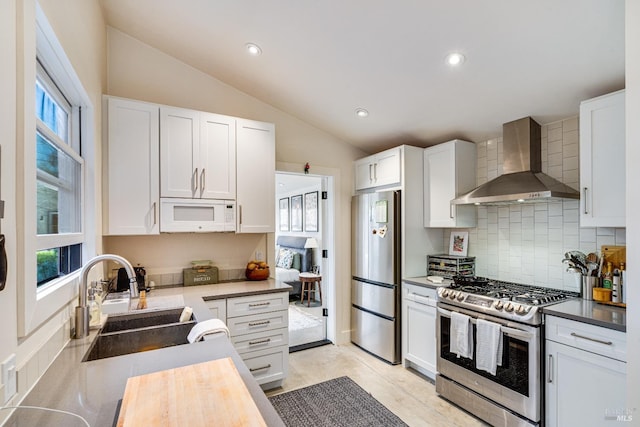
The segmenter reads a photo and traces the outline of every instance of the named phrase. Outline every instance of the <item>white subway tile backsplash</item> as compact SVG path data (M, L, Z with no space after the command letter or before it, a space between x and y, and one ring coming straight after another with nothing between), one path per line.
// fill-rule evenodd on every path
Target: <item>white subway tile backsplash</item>
M579 228L580 207L578 199L553 202L505 206L482 206L477 208L477 227L470 230L470 240L469 253L476 257L476 274L505 280L575 291L580 290L572 273L565 271L566 266L561 263L565 252L578 249L585 253L599 251L602 245L625 245L627 231L623 228ZM579 127L578 116L541 126L542 169L551 176L574 188L579 189ZM476 180L479 185L503 173L503 148L502 137L477 143L477 159Z

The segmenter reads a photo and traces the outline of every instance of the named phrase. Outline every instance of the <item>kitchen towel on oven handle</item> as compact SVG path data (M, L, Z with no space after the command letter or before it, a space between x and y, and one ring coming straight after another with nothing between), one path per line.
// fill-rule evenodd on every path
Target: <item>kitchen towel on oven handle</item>
M470 316L454 311L451 311L450 334L450 352L455 353L459 357L471 358L473 355L473 340L472 325Z
M487 372L493 375L496 375L497 366L501 366L503 349L502 325L479 318L476 321L476 339L477 343L476 352L476 368Z

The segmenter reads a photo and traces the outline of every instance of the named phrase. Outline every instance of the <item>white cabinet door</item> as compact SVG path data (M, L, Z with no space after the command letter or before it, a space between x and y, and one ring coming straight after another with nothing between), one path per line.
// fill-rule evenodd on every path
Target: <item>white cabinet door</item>
M380 153L375 156L374 172L375 186L382 186L394 184L399 184L401 181L401 151L400 146Z
M201 112L200 117L200 136L198 154L196 165L200 172L197 197L205 199L224 199L235 200L236 190L236 139L235 118L227 116Z
M236 196L237 204L237 233L263 233L275 231L275 128L273 124L241 119L237 119L237 192Z
M474 227L476 223L476 207L472 205L451 205L450 200L475 188L476 178L476 148L474 143L458 140L448 142L424 149L424 226L437 228Z
M401 180L401 147L396 147L356 161L354 162L355 174L355 188L356 190L400 184Z
M200 128L199 123L199 112L190 110L162 106L160 110L160 127L161 197L193 198L197 194L199 187L200 174L195 165L194 160L198 159L198 145Z
M158 219L159 211L159 106L142 102L105 97L107 114L105 169L107 173L105 184L105 235L139 235L159 233Z
M374 186L373 172L373 168L375 160L373 156L372 156L361 159L354 162L355 168L355 189L357 190L366 189Z
M435 379L437 350L436 339L436 290L403 283L403 333L405 366L412 366L428 377Z
M625 227L625 92L624 90L582 102L580 106L580 184L581 188L580 211L580 225L591 227Z
M545 426L550 427L579 426L584 427L599 427L618 420L618 415L626 415L623 411L627 408L626 395L626 363L552 341L546 340L546 374L545 378L546 390Z

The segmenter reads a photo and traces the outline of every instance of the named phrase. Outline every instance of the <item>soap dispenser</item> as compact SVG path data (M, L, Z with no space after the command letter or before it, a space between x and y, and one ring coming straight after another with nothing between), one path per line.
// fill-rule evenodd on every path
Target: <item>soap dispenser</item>
M101 324L101 312L100 307L96 299L96 289L92 287L88 291L88 297L89 313L90 317L89 324L90 328L93 327L99 327Z

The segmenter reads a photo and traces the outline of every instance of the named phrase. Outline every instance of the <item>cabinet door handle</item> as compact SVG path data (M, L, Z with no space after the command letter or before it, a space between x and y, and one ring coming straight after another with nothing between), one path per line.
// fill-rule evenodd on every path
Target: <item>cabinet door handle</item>
M194 174L192 177L192 191L195 193L197 191L198 185L198 168L195 168Z
M269 364L264 366L256 368L249 368L250 372L254 372L257 371L271 368L271 364Z
M157 225L157 205L155 201L153 204L153 224L154 226Z
M378 182L377 181L377 163L374 163L373 166L374 177L374 181Z
M373 175L372 171L373 167L373 164L369 164L369 178L370 182L373 182Z
M265 301L267 302L255 303L251 303L247 305L251 308L256 307L266 306L270 305L270 301Z
M241 226L242 224L242 205L238 205L238 225ZM240 231L242 230L237 230Z
M247 344L251 345L254 345L268 343L271 341L271 338L268 338L264 339L255 341L251 341Z
M585 215L588 214L587 205L588 200L587 198L587 194L588 188L586 187L583 188L584 200L584 213Z
M547 367L548 373L548 383L553 383L553 355L551 354L549 354L548 359L548 369Z
M205 188L205 170L203 167L200 177L200 182L201 192L204 192Z
M450 203L450 219L454 219L453 207L454 205Z
M261 326L270 324L270 320L265 320L267 321L252 322L248 323L248 327Z
M570 335L574 337L589 340L598 343L606 345L611 345L614 343L610 341L605 341L589 337L577 334L573 332Z

